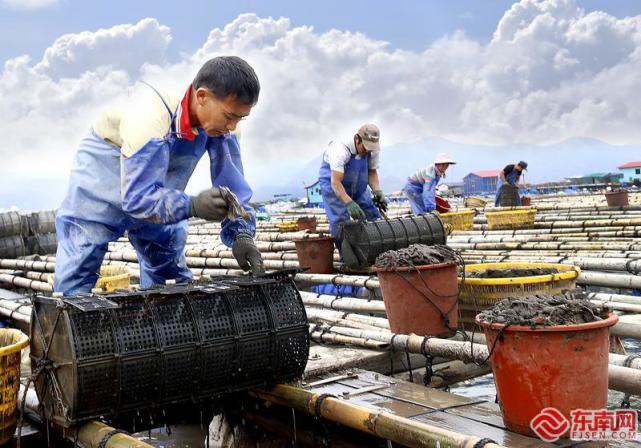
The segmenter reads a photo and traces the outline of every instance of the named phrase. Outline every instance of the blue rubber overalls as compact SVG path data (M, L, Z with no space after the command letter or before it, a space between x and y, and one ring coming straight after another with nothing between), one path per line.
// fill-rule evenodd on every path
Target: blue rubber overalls
M56 223L58 242L54 289L66 295L89 291L94 287L109 242L116 240L127 231L129 240L136 250L140 266L140 281L142 288L163 283L168 279L185 280L193 277L184 257L184 248L187 238L187 220L189 216L190 197L183 191L198 162L206 150L209 154L212 185L229 187L252 216L246 221L239 217L234 222L226 219L222 222L221 241L230 248L239 233L255 234L255 221L253 210L247 205L253 193L244 177L239 146L235 136L208 137L201 128L193 141L182 138L175 133L175 114L163 99L172 122L165 138L154 138L130 157L121 156L120 148L107 142L92 130L81 142L73 164L68 192L57 214Z
M436 209L436 187L441 178L441 175L436 174L429 183L420 183L410 179L409 177L404 189L410 203L413 213L417 215L430 212ZM435 168L435 173L439 172Z
M514 169L505 176L506 180L509 185L515 186L519 179L521 174L518 170ZM500 177L497 183L497 191L495 199L495 206L500 208L500 202L501 192L500 194L501 186L504 184ZM517 205L521 205L520 202L520 196L519 196Z
M366 157L357 158L355 154L352 154L349 161L344 167L344 177L342 183L347 193L363 210L368 220L372 220L381 219L381 215L373 202L371 194L368 190L368 173L369 153ZM330 225L330 232L335 239L336 246L340 248L342 240L341 224L350 220L345 203L336 195L331 186L331 168L328 162L323 161L319 173L319 179L324 206Z

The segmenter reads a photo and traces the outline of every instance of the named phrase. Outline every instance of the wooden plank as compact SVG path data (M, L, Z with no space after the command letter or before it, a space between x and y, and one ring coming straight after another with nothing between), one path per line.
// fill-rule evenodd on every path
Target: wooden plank
M406 418L419 421L463 434L491 439L504 446L523 448L540 448L552 446L562 447L579 446L585 448L603 445L565 441L560 441L554 444L548 444L536 438L518 434L507 430L503 422L499 406L495 403L461 396L435 389L425 387L421 384L410 383L373 372L357 369L353 371L358 377L345 378L328 384L323 384L316 388L312 388L315 393L330 394L337 397L343 397L346 391L353 391L380 385L389 386L382 389L375 390L352 397L348 401L373 409L379 409ZM608 446L634 446L634 443L617 443Z

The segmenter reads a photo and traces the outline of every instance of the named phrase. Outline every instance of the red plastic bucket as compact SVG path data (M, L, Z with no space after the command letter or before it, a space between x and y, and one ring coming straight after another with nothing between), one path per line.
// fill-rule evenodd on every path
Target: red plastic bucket
M297 226L299 231L309 230L313 232L314 231L316 230L318 221L314 216L313 218L307 217L302 217L297 220Z
M378 275L380 286L391 331L395 333L425 335L450 335L458 323L458 294L457 265L453 263L442 263L413 267L400 267L395 270L375 269ZM449 326L445 325L443 315L447 316Z
M446 200L439 196L435 196L436 204L436 211L440 213L447 213L451 211L451 207L450 203Z
M300 266L303 268L309 268L306 273L321 273L326 274L334 272L333 271L334 237L319 237L298 239L294 241Z
M605 193L607 205L611 207L621 206L625 206L629 205L628 195L628 191L615 191L611 192L607 192Z
M521 205L524 206L530 206L531 204L531 198L529 197L522 197L521 200Z
M523 434L536 436L530 427L530 421L547 407L557 408L570 422L572 409L594 410L607 408L608 381L609 328L619 320L612 312L608 318L601 321L581 324L531 328L527 326L508 326L496 341L504 325L477 321L484 331L489 349L495 348L491 354L491 363L504 422L508 429Z

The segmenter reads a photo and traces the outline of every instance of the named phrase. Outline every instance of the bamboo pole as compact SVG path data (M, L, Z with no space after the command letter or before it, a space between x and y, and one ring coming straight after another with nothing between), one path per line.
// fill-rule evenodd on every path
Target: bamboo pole
M613 302L617 303L626 304L641 304L641 297L639 296L628 295L618 294L598 293L592 292L586 292L588 298L592 300L603 301L601 302L608 303Z
M346 285L359 287L363 287L367 289L374 290L379 288L379 282L377 278L373 277L350 275L318 274L308 274L302 273L296 275L295 280L315 284L327 284Z
M74 429L66 431L63 434L73 443L78 442L82 446L88 448L154 448L150 445L136 439L130 435L122 432L117 432L115 428L108 426L103 423L96 421L90 421ZM31 388L27 391L26 398L24 393L25 387L21 384L18 396L18 407L22 406L23 397L25 397L25 407L38 414L39 414L39 402L35 390Z
M334 310L347 311L359 311L371 313L385 313L385 307L383 302L379 300L368 301L364 299L348 298L338 298L334 296L326 295L319 295L312 293L302 291L300 292L304 305L321 306Z
M595 241L593 242L577 242L573 243L555 242L537 242L533 243L527 242L509 242L502 243L494 242L486 243L482 242L476 243L466 243L452 242L447 244L452 248L459 250L538 250L546 249L568 251L581 250L603 250L606 248L609 250L632 251L641 251L641 243L603 243Z
M340 317L329 315L323 312L325 310L306 307L306 313L309 321L318 323L336 325L367 330L389 331L389 329L383 328L352 320L345 319Z
M17 269L27 269L36 271L53 272L55 269L55 263L38 261L27 260L7 259L0 259L0 268Z
M433 388L442 388L487 374L492 373L490 364L483 365L471 364L466 364L459 360L455 360L433 365L433 375L430 382L427 386ZM423 371L419 368L412 370L412 382L421 384L423 380ZM406 371L404 372L399 372L393 376L396 378L402 378L410 372Z
M385 318L375 317L361 314L329 310L324 308L316 308L306 307L308 318L311 315L317 317L324 317L330 319L340 319L365 324L372 327L380 328L385 330L389 330L389 321Z
M78 442L87 447L94 448L151 448L153 446L136 439L125 433L114 433L115 429L101 422L96 421L92 421L81 426L78 431ZM102 442L109 434L113 434L107 438L106 443Z
M53 290L52 286L47 283L42 282L12 275L6 274L0 274L0 283L3 283L22 288L31 289L35 291L48 292L52 292Z
M314 415L319 411L319 417L327 419L366 433L410 447L429 448L439 447L446 448L452 447L469 448L473 447L480 439L476 437L464 435L438 427L391 414L382 410L372 410L349 401L326 396L319 401L320 395L313 392L287 385L278 385L270 389L261 389L253 391L259 398ZM483 446L490 448L495 448L500 446L491 442Z
M582 285L603 286L616 288L633 289L641 289L641 277L633 275L629 275L590 271L582 271L577 279L577 283Z
M318 331L310 331L310 336L314 342L323 343L331 343L365 348L375 350L383 350L389 346L383 342L359 338L355 338L331 333L326 333Z

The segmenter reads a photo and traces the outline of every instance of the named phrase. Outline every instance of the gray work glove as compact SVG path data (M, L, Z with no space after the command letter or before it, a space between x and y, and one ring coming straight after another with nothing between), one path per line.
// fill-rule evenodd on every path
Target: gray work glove
M221 221L227 217L228 209L227 203L220 189L215 187L199 192L197 196L191 198L190 205L190 217L199 217L209 221Z
M238 234L234 242L232 248L232 253L241 268L245 271L251 270L254 275L265 274L265 269L261 255L256 246L252 237L246 234Z
M361 208L356 202L352 201L347 204L346 205L347 210L351 218L357 220L362 220L366 219L366 216L364 212Z

